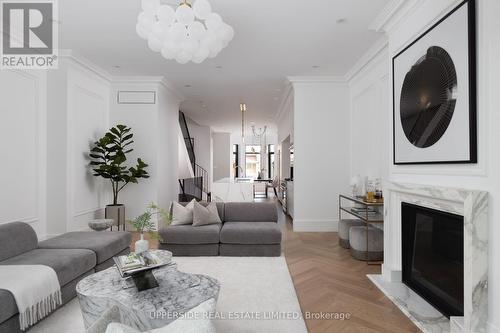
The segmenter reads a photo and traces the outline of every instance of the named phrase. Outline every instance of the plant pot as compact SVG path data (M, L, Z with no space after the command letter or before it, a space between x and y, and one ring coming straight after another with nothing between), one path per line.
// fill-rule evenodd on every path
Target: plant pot
M139 254L140 253L147 251L149 248L149 241L144 239L144 235L142 233L141 236L140 240L136 241L135 244L135 253Z
M125 206L122 204L119 204L115 205L107 205L105 209L105 218L108 219L112 219L114 220L113 225L111 228L112 230L113 226L118 226L118 230L120 230L120 226L122 226L123 230L125 230Z

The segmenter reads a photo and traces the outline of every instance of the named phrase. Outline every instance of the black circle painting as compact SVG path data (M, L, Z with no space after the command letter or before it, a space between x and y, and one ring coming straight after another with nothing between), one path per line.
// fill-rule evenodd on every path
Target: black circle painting
M421 148L427 148L439 141L446 131L452 119L456 104L457 76L453 60L443 47L433 46L427 49L427 53L417 61L406 75L402 87L400 105L400 111L402 127L407 138L414 146Z

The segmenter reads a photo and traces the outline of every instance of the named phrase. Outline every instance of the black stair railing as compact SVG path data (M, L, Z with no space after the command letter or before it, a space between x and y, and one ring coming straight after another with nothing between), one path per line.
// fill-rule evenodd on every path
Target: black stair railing
M189 129L183 112L179 111L179 120L181 129L188 153L189 158L193 169L194 177L185 179L180 179L179 182L180 188L179 201L191 201L193 198L199 201L203 199L203 193L206 193L206 200L211 201L210 185L208 172L198 164L197 165L194 150L194 139L190 137Z

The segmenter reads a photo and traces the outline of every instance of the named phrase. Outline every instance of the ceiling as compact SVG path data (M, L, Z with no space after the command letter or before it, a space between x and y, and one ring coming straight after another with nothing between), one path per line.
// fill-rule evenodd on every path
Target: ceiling
M209 125L216 131L237 132L241 125L239 103L243 101L248 105L246 121L260 126L266 124L273 128L273 121L283 93L287 76L331 76L344 75L381 35L368 29L369 24L390 0L210 0L213 10L235 29L235 38L216 58L207 60L201 64L191 64L181 65L149 50L146 42L138 37L135 31L136 18L140 11L140 0L60 0L60 48L72 49L88 58L114 75L145 75L164 76L187 97L181 107L192 119L203 125Z

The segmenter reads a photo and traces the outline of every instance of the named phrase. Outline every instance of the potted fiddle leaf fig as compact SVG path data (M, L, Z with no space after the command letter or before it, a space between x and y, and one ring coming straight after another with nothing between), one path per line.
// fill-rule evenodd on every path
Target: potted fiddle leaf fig
M104 136L94 143L89 155L91 159L90 165L92 166L93 176L101 177L110 182L112 188L113 198L113 204L107 205L105 213L106 218L113 219L118 226L118 230L122 224L125 230L125 205L118 203L118 195L121 190L130 183L138 183L139 179L144 178L149 178L149 173L145 170L148 166L142 159L138 158L135 166L126 167L125 163L127 160L127 155L134 150L131 148L133 135L131 132L131 128L124 125L116 125L107 132Z

